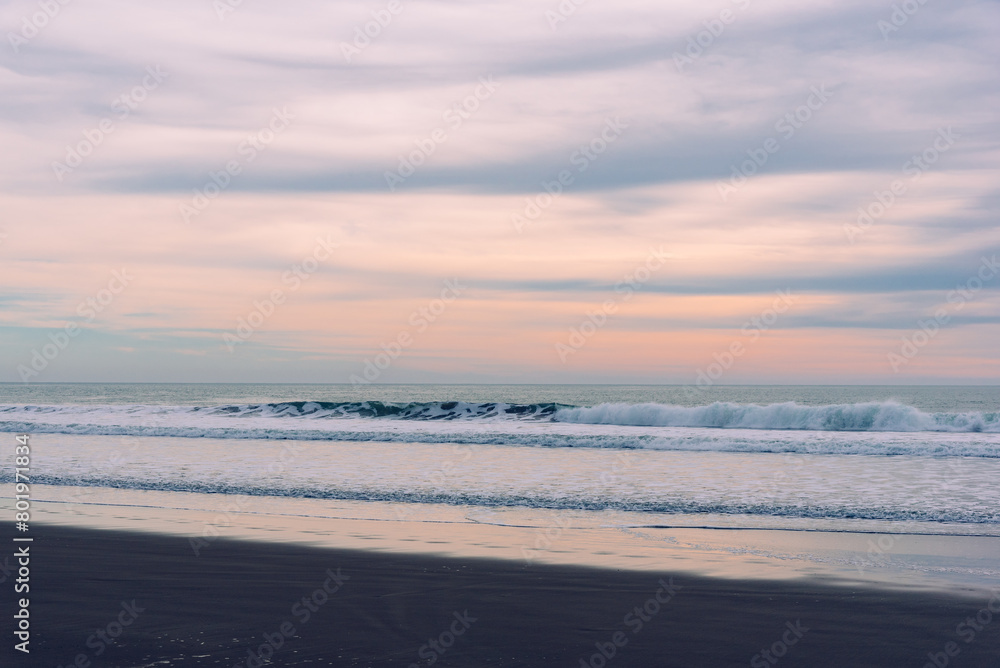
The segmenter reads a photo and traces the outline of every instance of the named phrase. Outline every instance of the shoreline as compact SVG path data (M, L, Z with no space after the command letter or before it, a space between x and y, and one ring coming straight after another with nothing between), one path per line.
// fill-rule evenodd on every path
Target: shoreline
M302 665L445 666L483 665L512 666L567 665L678 666L775 665L761 652L781 653L781 666L923 666L935 653L958 649L961 666L994 666L1000 647L1000 613L967 641L957 628L991 606L1000 612L1000 598L959 596L940 592L904 592L869 586L846 588L808 580L778 581L713 578L677 572L642 572L500 560L324 548L220 538L195 558L185 536L68 527L38 524L32 550L32 638L30 663L13 651L9 638L0 654L12 658L10 665L73 665L79 655L94 665L148 666L165 661L202 666L256 666L251 657L272 654L274 665ZM13 614L11 597L4 597L4 615ZM10 537L14 527L4 522L1 533Z
M347 501L36 485L32 527L88 528L181 536L191 542L189 553L195 554L223 538L314 547L448 558L485 558L532 564L579 566L645 572L669 572L745 580L820 580L843 587L875 587L905 591L927 590L973 594L988 590L1000 577L1000 537L892 532L793 531L763 528L699 528L690 516L673 528L633 524L637 515L427 504ZM11 502L0 500L0 507L13 513Z

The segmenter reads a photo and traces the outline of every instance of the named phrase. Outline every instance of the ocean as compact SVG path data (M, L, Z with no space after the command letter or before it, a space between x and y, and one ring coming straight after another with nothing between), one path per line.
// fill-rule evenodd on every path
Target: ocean
M738 386L693 389L673 386L426 385L0 384L0 432L33 434L32 480L36 499L45 501L47 489L76 489L124 492L184 492L187 500L230 495L267 499L269 512L321 513L323 500L351 501L362 516L368 502L374 517L384 514L383 503L393 503L398 517L427 517L435 508L461 512L480 521L521 526L551 523L570 516L575 526L742 528L915 534L1000 535L1000 387ZM12 470L3 468L0 480L10 482Z

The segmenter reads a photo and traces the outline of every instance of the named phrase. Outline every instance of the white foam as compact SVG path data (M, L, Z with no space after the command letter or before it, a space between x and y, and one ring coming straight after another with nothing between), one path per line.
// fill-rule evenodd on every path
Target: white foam
M608 403L590 407L564 408L555 413L554 420L562 422L642 426L723 428L826 431L975 432L1000 432L1000 413L926 413L912 407L889 401L819 406L808 406L790 402L762 406L719 402L704 406L690 407L649 403L639 404Z

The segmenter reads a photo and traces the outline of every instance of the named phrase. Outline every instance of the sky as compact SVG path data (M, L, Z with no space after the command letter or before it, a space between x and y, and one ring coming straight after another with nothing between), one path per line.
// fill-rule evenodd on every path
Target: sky
M414 0L264 3L253 0L176 0L169 3L18 1L0 3L0 382L146 382L824 384L1000 383L1000 190L999 2L968 0L795 2L780 0L458 2Z

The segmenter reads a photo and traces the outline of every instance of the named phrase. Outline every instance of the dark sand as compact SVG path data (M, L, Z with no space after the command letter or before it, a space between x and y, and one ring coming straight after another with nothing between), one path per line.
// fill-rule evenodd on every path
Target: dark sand
M1000 667L1000 613L967 643L955 628L986 606L988 597L968 599L930 593L904 593L803 584L727 580L481 560L468 560L316 549L219 539L194 556L186 537L44 527L31 545L31 657L14 652L11 625L14 595L10 576L3 583L4 638L0 664L7 666L70 666L81 654L81 665L122 666L247 666L248 649L259 650L266 633L276 639L283 624L296 630L273 655L271 665L420 666L581 666L662 666L925 666L929 651L943 657L948 642L961 651L946 664L959 667ZM303 622L303 610L292 605L322 589L329 569L350 578ZM660 577L679 586L674 597L646 619L625 616L657 595ZM118 619L131 620L121 604L134 602L142 611L101 654L96 629L118 633ZM600 642L610 654L616 632L623 643L609 660L594 655ZM772 663L756 655L775 644L784 656ZM432 637L451 645L441 654L425 646ZM1 524L4 545L11 546L11 526ZM782 637L797 641L782 652ZM461 631L452 644L449 626ZM799 639L786 623L804 630ZM455 620L467 612L466 624ZM0 558L14 552L7 546Z

